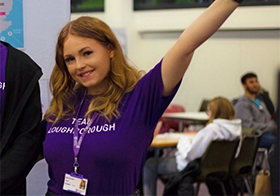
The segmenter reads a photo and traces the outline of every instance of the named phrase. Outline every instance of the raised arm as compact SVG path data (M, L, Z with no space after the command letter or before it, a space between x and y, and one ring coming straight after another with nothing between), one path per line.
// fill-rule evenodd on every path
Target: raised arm
M193 21L191 25L182 33L178 40L174 45L167 53L164 58L162 64L162 73L164 88L164 95L170 94L178 82L180 81L188 67L192 58L194 51L204 42L215 33L231 14L238 6L239 4L233 0L215 0L197 19Z

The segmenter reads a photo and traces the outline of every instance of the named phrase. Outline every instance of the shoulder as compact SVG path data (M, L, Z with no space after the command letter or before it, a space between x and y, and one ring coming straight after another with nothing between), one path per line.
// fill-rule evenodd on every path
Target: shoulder
M204 129L214 129L220 126L217 125L219 124L213 123L211 123L207 125Z
M13 69L19 69L24 72L29 73L33 75L37 73L37 72L42 73L41 69L39 66L29 55L22 51L15 48L10 45L7 45L8 49L8 53L7 62L8 65L12 63L13 65Z
M160 92L162 91L163 87L163 85L161 75L161 61L157 64L140 79L134 89L132 94L138 94L142 95L143 91L144 92L154 91L156 89Z
M253 103L251 99L245 96L241 96L243 97L238 98L235 103L234 106L235 108L239 106L246 106L247 105L248 106L252 104Z
M161 70L162 64L162 60L160 60L157 64L144 75L140 80L141 81L154 76L155 75L160 75L161 77Z
M219 125L214 123L211 123L209 124L199 131L200 134L206 136L204 135L209 135L214 133L220 129Z

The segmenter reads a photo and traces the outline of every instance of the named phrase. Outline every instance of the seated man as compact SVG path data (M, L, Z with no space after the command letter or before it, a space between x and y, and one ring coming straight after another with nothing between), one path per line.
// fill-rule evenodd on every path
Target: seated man
M234 109L229 101L225 98L221 97L218 97L211 100L208 104L207 109L207 113L209 117L209 121L206 127L199 131L191 141L187 136L180 139L177 145L177 149L176 156L162 157L157 158L155 157L148 159L145 164L143 173L144 195L156 195L157 184L157 180L160 175L166 175L179 172L183 170L190 162L198 158L201 158L211 141L216 140L220 140L224 139L229 141L237 139L241 139L241 119L235 119L235 113ZM193 188L191 184L186 192L193 195ZM211 192L210 187L209 186L209 191ZM231 192L227 194L232 195Z
M256 74L252 73L248 73L243 75L241 79L242 84L246 94L235 101L234 106L236 113L236 117L242 119L242 127L247 128L254 128L262 131L263 135L260 142L260 147L270 148L273 143L275 139L275 135L276 127L275 123L272 119L271 115L267 108L266 104L263 101L259 96L260 86Z

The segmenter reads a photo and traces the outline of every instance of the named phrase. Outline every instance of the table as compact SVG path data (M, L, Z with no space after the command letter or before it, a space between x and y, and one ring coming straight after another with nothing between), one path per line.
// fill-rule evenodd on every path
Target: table
M151 144L151 148L155 149L155 157L159 157L160 151L161 149L170 148L174 148L176 147L179 140L182 136L188 136L192 141L192 139L195 135L198 132L196 131L188 131L190 132L178 133L167 133L159 134L155 137L154 138Z
M164 113L162 117L170 120L174 120L179 121L179 132L183 132L184 126L184 122L186 122L189 124L204 124L204 125L208 122L209 118L206 112L177 112L175 113Z
M179 140L182 136L188 136L191 140L194 137L197 132L198 131L189 131L191 132L177 133L170 133L158 134L153 140L151 144L151 147L176 147L177 144Z

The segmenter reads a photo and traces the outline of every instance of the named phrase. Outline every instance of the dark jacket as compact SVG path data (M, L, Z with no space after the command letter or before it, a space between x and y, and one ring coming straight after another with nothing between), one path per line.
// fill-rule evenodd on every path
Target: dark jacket
M0 42L8 47L6 70L6 82L4 102L0 119L0 173L0 195L26 195L26 177L37 160L41 137L42 133L40 125L42 116L39 85L38 81L42 74L41 68L26 54L14 48L6 43Z
M162 195L166 196L171 195L175 196L176 195L181 196L194 195L194 189L193 184L196 177L200 174L199 165L200 159L196 159L196 160L190 162L182 171L175 174L171 174L168 178L168 180L166 184L165 185L164 194Z
M195 181L196 177L200 175L201 172L200 167L200 158L192 161L185 167L182 171L175 174L171 174L168 178L168 180L165 186L164 192L163 196L191 196L195 195L194 187L193 184ZM223 190L222 192L221 186L218 179L222 178L219 175L219 173L214 175L207 178L206 183L208 187L209 193L212 195L223 195ZM225 187L227 195L231 195L233 196L238 194L238 188L236 184L235 180L231 175L229 178L223 181L223 183Z
M265 104L268 110L271 115L274 115L275 111L274 105L273 104L269 96L269 93L267 91L263 90L263 93L258 94L257 97L258 98L260 98Z

